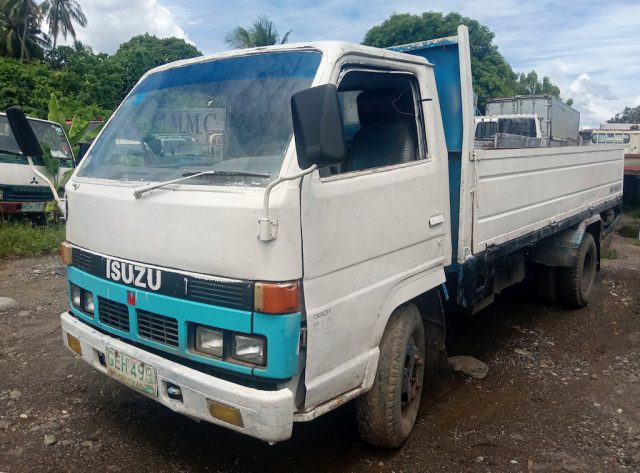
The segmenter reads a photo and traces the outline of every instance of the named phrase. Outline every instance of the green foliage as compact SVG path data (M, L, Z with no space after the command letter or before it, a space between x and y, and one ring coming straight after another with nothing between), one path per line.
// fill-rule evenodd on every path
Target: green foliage
M95 138L104 125L105 122L90 130L90 123L74 116L69 126L64 114L59 107L56 95L52 92L48 106L48 114L47 119L61 125L65 132L72 148L73 154L77 156L78 150L80 144L89 142ZM56 171L52 176L58 176ZM44 154L47 154L46 149Z
M444 15L438 12L425 12L420 15L406 14L394 14L380 25L371 28L365 35L363 44L378 47L384 47L455 35L459 25L464 24L469 28L472 68L474 91L478 98L478 107L484 109L487 100L491 98L538 93L548 93L559 96L560 91L547 76L540 82L534 70L526 74L516 74L498 50L497 46L493 43L494 33L477 21L454 12Z
M545 76L541 82L538 78L536 71L532 71L527 74L522 73L518 74L518 82L523 89L523 92L527 94L549 94L558 97L560 96L560 89L552 83L549 77Z
M622 112L616 114L616 115L607 121L610 123L627 123L636 124L640 123L640 105L634 108L626 106Z
M73 0L44 0L40 6L41 11L46 17L50 33L53 37L53 44L52 48L56 49L58 35L62 35L66 39L68 35L75 39L76 35L73 24L73 21L84 27L87 23L87 19L83 12L81 7L77 1Z
M196 47L180 39L174 37L161 39L147 34L134 37L122 44L112 58L116 67L120 67L122 80L120 86L120 94L122 98L129 92L144 73L153 68L174 61L201 56L202 54Z
M42 20L42 14L34 0L0 0L0 55L18 58L22 62L25 58L42 58L44 49L49 46L49 38L40 30L40 24Z
M256 18L248 29L238 26L227 34L225 40L228 45L234 48L239 49L280 44L286 43L292 30L288 31L281 39L271 20L267 16L261 15Z
M71 46L62 46L47 52L45 61L32 61L25 63L6 57L0 57L0 110L12 105L21 105L28 115L43 118L48 117L48 105L52 92L58 97L59 109L66 117L73 117L81 123L110 115L147 69L169 62L201 55L196 48L177 38L160 39L147 35L136 37L121 46L116 55L96 54L88 47L77 41Z
M45 226L35 226L31 223L27 221L10 221L0 220L0 257L11 256L29 256L56 252L60 244L65 238L65 227L61 224L57 224Z

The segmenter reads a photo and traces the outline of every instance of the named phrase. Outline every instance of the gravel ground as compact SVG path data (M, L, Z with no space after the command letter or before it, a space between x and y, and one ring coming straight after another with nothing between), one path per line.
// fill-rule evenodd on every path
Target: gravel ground
M351 404L307 424L296 424L292 440L272 446L211 425L195 423L99 374L61 347L59 315L65 308L65 278L57 274L58 260L54 257L0 260L0 295L15 298L19 305L0 312L0 472L52 471L257 472L303 471L362 472L471 472L640 471L640 247L637 241L616 236L609 254L616 259L604 260L598 277L594 300L588 308L572 311L540 306L527 297L522 288L515 288L498 297L496 304L474 317L453 320L450 353L476 356L489 366L488 377L477 381L458 376L438 383L423 396L420 416L411 438L395 451L376 450L362 443L357 436Z

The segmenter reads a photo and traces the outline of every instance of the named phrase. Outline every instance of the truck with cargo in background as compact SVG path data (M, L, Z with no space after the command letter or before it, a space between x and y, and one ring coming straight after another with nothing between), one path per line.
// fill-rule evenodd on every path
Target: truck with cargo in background
M600 129L590 130L591 139L586 142L597 146L614 144L623 146L625 155L624 168L624 195L623 197L625 205L640 205L640 124L604 123L600 125Z
M64 345L96 369L177 412L273 443L290 438L294 422L308 422L354 399L358 431L364 440L380 447L397 447L409 436L416 420L422 392L440 368L448 368L445 341L447 311L474 313L491 303L499 292L531 275L543 301L577 309L589 303L605 237L613 230L621 210L623 147L617 146L474 150L475 127L468 29L460 25L456 36L383 49L338 42L291 44L227 52L161 66L144 75L101 132L67 185L67 240L60 249L68 268L69 309L60 315ZM198 129L201 152L192 158L159 157L144 137L187 133L163 118L169 112L195 117L211 104L221 120L214 131L219 148L212 152L207 130ZM24 149L38 148L34 138L22 132ZM15 128L27 127L15 110Z
M47 202L55 200L58 193L64 192L62 188L56 189L51 181L46 169L42 156L29 156L22 154L10 127L7 117L4 113L0 113L0 214L9 215L21 214L41 217L44 213ZM39 142L47 146L51 153L52 157L59 160L58 180L74 167L74 161L70 144L62 127L58 124L50 121L33 118L28 118L29 122Z
M526 95L492 99L488 100L486 106L486 115L535 114L539 117L542 136L542 146L548 147L577 145L579 141L580 113L556 97L548 94Z

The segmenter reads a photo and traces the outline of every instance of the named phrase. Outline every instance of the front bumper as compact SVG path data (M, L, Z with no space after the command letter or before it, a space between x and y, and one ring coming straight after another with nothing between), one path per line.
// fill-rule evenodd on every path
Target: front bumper
M105 353L108 346L150 365L156 367L158 378L158 396L152 398L175 411L197 419L216 424L268 442L282 441L291 437L294 409L293 393L288 389L266 391L242 386L198 371L128 344L100 332L75 318L69 312L63 312L61 318L64 345L70 349L66 333L70 334L80 341L83 360L106 375L108 370L100 363L99 353ZM232 425L212 417L209 412L207 400L213 400L236 408L241 412L243 427ZM183 401L172 399L167 394L167 382L181 386Z

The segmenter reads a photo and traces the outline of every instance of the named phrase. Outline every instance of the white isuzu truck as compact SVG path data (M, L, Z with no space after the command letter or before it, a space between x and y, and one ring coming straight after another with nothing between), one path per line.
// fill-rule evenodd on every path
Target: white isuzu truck
M67 241L61 248L68 270L70 308L61 315L64 344L93 367L178 412L271 442L289 439L294 422L309 421L357 397L357 421L362 438L376 446L397 447L409 436L416 418L423 386L446 360L444 340L445 309L475 312L490 303L499 291L533 273L544 300L578 308L587 304L599 264L601 240L616 222L622 193L623 151L617 146L474 150L473 98L467 28L460 27L456 36L384 50L334 41L240 50L161 66L145 75L110 119L67 185ZM157 141L189 135L201 144L199 152L163 152Z

